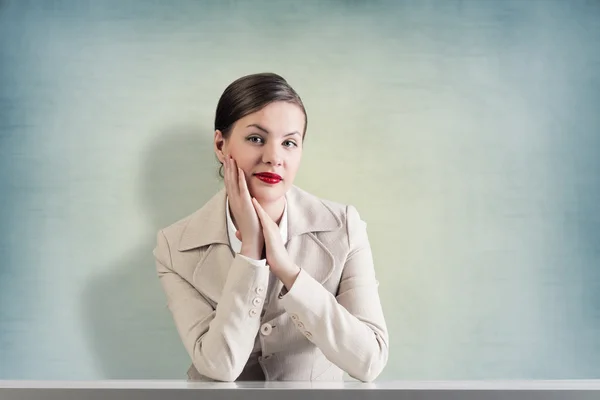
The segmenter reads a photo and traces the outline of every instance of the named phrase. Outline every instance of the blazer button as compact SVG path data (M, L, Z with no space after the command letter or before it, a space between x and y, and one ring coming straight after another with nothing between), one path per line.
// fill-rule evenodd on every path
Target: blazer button
M270 323L266 323L262 325L260 330L261 332L264 336L268 336L271 334L272 330L272 325L268 324Z
M251 317L255 317L258 313L259 312L255 309L251 309L249 312L249 314Z
M291 316L292 320L296 321L298 320L298 316L296 314L292 314Z
M298 328L302 330L303 328L304 330L304 326L301 322L297 322L297 324L296 324Z
M257 306L261 304L262 300L261 299L257 297L258 298L254 298L252 302L253 304L253 305Z
M258 287L255 289L256 293L260 295L260 294L264 293L264 288L262 287Z
M311 339L312 338L312 334L310 332L306 331L305 334L305 336L309 339Z

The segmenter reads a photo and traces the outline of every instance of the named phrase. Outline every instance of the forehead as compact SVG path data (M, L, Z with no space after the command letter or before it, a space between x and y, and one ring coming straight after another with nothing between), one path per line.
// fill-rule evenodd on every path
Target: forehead
M275 102L269 104L261 109L242 118L236 123L236 127L243 129L251 129L246 127L251 124L257 124L273 133L280 133L284 134L296 131L302 134L304 127L305 117L301 108L296 104L284 102Z

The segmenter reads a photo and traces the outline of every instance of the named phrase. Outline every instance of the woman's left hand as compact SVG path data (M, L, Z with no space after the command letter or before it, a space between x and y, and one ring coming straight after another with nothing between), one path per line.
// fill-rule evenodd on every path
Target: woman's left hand
M271 270L282 282L289 292L301 269L293 263L285 247L281 236L279 227L264 210L255 198L252 198L252 202L255 208L260 221L263 233L265 245L266 260Z

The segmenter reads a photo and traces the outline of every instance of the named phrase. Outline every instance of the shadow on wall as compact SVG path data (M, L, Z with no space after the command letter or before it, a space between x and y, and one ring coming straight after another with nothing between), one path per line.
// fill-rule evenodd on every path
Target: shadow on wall
M166 306L166 300L157 276L152 251L156 244L156 231L190 214L207 202L222 186L218 178L218 166L213 149L211 130L181 128L167 131L146 151L139 190L142 205L153 229L141 240L142 244L134 248L96 275L86 286L82 303L82 317L86 336L99 373L98 379L185 379L190 360L179 338L170 313Z

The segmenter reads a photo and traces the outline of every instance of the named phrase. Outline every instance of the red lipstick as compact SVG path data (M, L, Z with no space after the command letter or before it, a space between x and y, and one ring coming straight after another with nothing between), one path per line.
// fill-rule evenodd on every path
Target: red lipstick
M262 181L269 184L275 184L279 183L282 179L280 175L272 173L266 172L262 173L258 173L254 175Z

